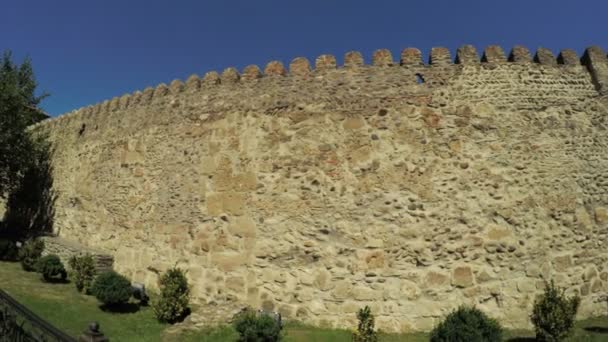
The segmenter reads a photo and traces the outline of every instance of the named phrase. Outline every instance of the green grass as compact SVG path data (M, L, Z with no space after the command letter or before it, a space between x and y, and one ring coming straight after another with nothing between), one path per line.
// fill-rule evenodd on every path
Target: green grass
M179 335L167 335L163 338L163 333L169 326L157 322L150 307L145 307L135 312L127 313L113 313L101 311L96 298L78 293L73 284L55 284L43 283L40 274L22 271L19 263L0 262L0 287L28 308L58 328L73 336L77 336L93 321L99 321L102 330L112 341L137 342L173 341L186 342L214 342L235 341L238 335L231 327L227 326L199 331L192 331ZM286 342L351 342L351 332L347 330L312 327L289 321L284 328ZM600 317L577 322L576 328L570 341L608 342L608 317ZM380 342L395 342L399 341L418 342L428 341L428 334L419 333L415 334L380 334ZM506 341L533 341L533 331L507 331Z
M133 313L112 313L102 311L96 298L82 294L76 291L75 286L71 283L64 284L58 283L49 284L42 281L40 274L22 271L19 263L0 262L0 288L24 305L29 309L58 328L73 336L78 336L84 331L90 322L95 321L100 322L101 330L109 337L121 336L120 341L160 341L161 332L165 329L166 325L158 324L150 307L143 308Z

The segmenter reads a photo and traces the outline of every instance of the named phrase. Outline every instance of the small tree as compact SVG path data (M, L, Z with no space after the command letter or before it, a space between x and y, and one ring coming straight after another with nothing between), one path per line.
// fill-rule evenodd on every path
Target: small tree
M482 311L474 307L461 306L456 310L452 312L437 326L432 330L430 340L432 342L493 342L502 340L502 328L498 322L484 314Z
M233 322L233 326L239 335L238 342L276 342L282 340L282 334L281 333L282 327L280 319L276 318L281 316L274 317L266 313L261 312L257 312L249 308L242 311L236 315Z
M69 260L69 264L73 275L71 276L73 280L78 291L81 292L90 293L90 289L94 279L96 272L94 260L92 256L88 253L82 256L74 256Z
M37 263L36 267L39 273L41 273L45 281L50 282L57 280L59 276L61 280L65 280L67 277L67 273L65 269L63 264L58 256L52 254L40 258Z
M28 241L20 248L18 255L21 262L22 268L26 271L36 271L36 264L42 253L44 249L44 242L41 240L37 240L33 239Z
M374 328L375 324L373 315L369 306L365 306L364 308L359 310L357 314L358 321L358 326L357 331L353 333L353 342L378 342L378 336Z
M159 282L160 290L160 297L152 302L152 306L158 320L162 322L174 323L178 321L186 315L188 311L189 297L189 286L184 272L179 268L175 267L164 273Z
M131 296L132 290L130 282L127 278L113 271L107 271L100 274L95 280L91 288L91 293L100 301L110 308L115 307L128 302Z
M580 298L576 295L570 298L565 297L565 289L556 287L553 280L545 283L544 293L535 299L531 320L535 327L536 337L537 341L557 342L565 340L571 332L574 326L576 313L580 304Z

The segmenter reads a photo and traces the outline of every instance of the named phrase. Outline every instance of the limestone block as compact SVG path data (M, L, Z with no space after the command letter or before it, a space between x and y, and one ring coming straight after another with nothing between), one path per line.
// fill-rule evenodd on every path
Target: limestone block
M426 288L433 288L448 285L449 281L449 277L445 274L437 271L432 270L427 272L424 278L424 283Z
M248 256L244 254L240 253L230 252L218 252L216 253L211 253L211 265L218 268L219 270L229 272L227 271L232 271L244 265L248 264L249 260Z
M241 216L236 218L230 222L229 226L229 230L232 234L243 237L255 237L256 233L256 225L252 218L248 216Z
M313 282L313 286L323 291L327 291L335 287L335 284L332 282L331 277L331 273L330 273L326 270L323 269L316 272L315 277Z
M452 285L458 287L464 288L469 287L473 285L473 272L469 266L459 266L454 269L452 276Z
M517 281L517 290L522 293L534 293L536 290L536 280L529 278L525 278Z
M373 290L373 289L363 286L359 285L355 285L352 289L351 292L355 300L364 301L376 301L381 299L382 297L382 292L377 290Z
M608 209L604 207L596 207L595 210L594 215L595 213L595 219L598 224L603 224L608 223Z
M553 258L553 265L554 269L558 272L564 272L566 271L573 266L572 258L571 255L561 255L563 256L558 256Z
M208 214L214 216L218 216L224 213L230 214L238 216L244 213L246 198L245 194L237 192L231 191L216 193L208 193L206 199Z

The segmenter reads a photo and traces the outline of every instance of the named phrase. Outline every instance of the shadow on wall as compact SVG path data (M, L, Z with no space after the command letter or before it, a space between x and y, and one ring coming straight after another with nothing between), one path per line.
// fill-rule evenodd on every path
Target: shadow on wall
M56 197L52 189L53 185L51 157L52 150L45 135L37 134L31 141L31 151L32 155L31 162L23 172L23 177L21 183L12 193L8 194L1 235L6 235L25 238L34 236L51 234L53 230L54 208Z

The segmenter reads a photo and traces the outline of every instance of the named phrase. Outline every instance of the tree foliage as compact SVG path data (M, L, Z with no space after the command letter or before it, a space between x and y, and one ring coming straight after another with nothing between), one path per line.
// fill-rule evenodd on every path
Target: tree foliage
M52 229L53 206L55 197L52 193L52 170L50 160L51 148L44 132L40 130L33 131L26 129L31 125L48 117L37 106L46 95L39 96L35 94L37 85L30 60L26 58L20 66L14 63L10 52L5 52L0 61L0 199L7 199L5 218L3 234L33 236Z
M7 50L0 61L0 197L5 197L20 185L24 172L32 163L32 151L36 142L30 138L27 127L47 117L38 107L40 101L48 95L37 96L35 93L37 85L30 58L25 59L19 66L13 62L11 53Z

